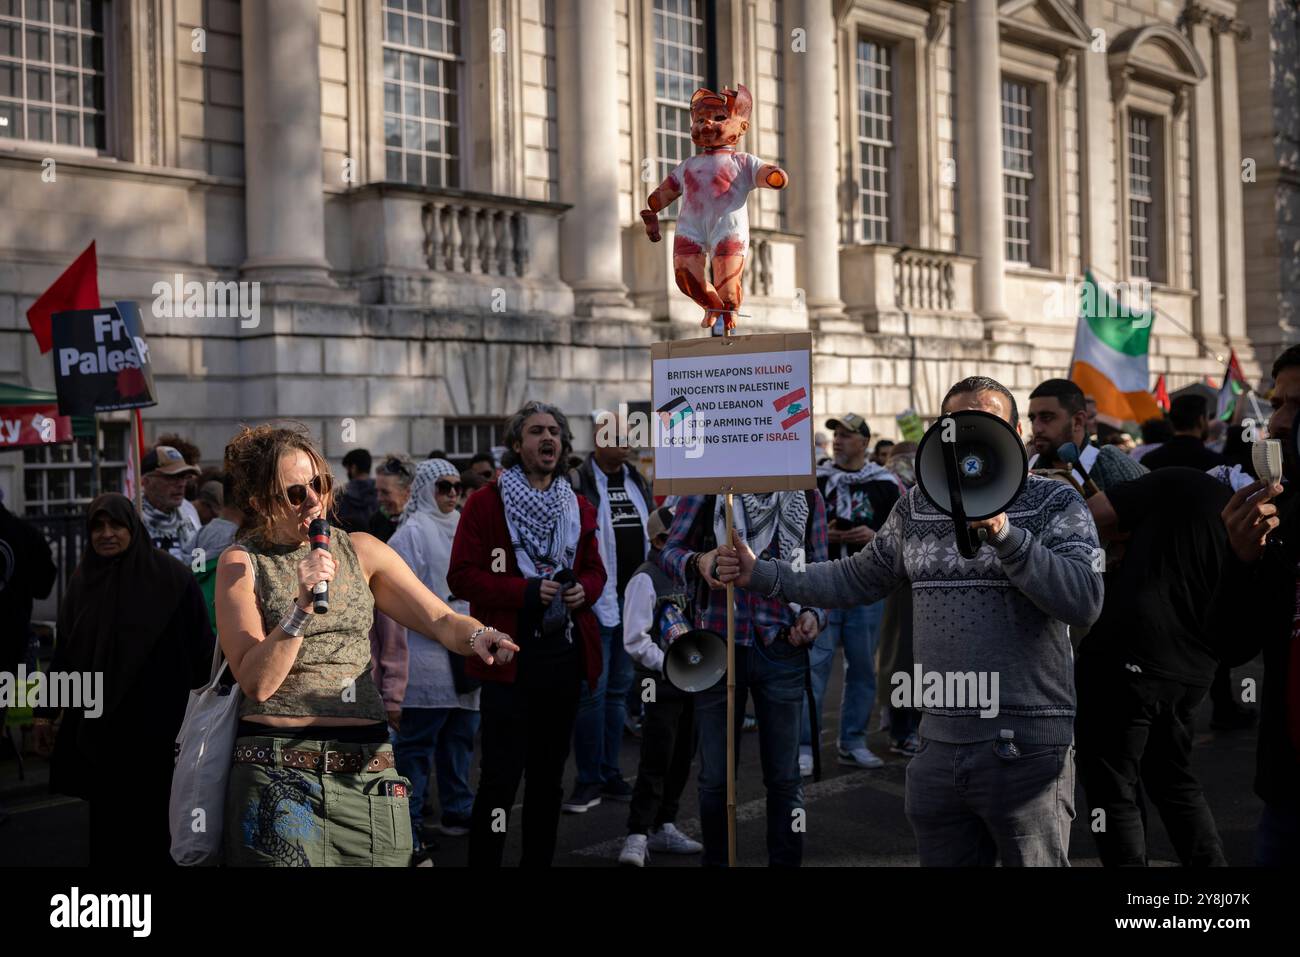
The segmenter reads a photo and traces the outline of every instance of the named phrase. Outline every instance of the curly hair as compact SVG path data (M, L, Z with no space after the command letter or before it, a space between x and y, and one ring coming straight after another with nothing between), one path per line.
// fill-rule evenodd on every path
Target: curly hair
M330 486L322 496L324 511L327 515L332 511L333 477L328 464L316 446L306 426L299 422L288 427L266 424L253 427L244 426L225 448L224 467L230 477L233 504L251 518L241 531L241 537L246 535L269 539L276 519L287 507L287 493L279 472L280 459L286 454L301 450L311 459L318 475L329 479Z
M555 477L563 475L568 467L568 460L572 452L572 434L567 417L558 407L538 401L528 401L515 413L505 421L503 443L507 450L502 454L501 465L504 470L522 464L522 456L514 449L515 443L522 443L524 425L529 417L539 414L548 414L554 418L561 432L561 445L554 472Z

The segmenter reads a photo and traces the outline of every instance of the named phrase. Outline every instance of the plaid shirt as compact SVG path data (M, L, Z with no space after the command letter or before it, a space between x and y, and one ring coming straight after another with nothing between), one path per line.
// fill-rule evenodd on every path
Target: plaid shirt
M705 528L713 530L712 516L700 517L700 528L691 533L707 496L696 495L681 498L676 506L674 520L659 560L665 571L676 580L694 586L700 582L695 565L695 556L702 548ZM740 588L735 588L735 637L738 646L752 644L756 632L764 646L768 646L786 629L794 624L800 609L798 605L764 597ZM819 492L813 491L810 526L806 535L804 561L809 564L828 560L827 527L824 502ZM726 636L726 592L705 587L699 591L707 597L706 607L696 609L695 626ZM779 535L774 534L769 547L758 557L762 559L791 558L780 554ZM820 609L808 609L816 612L824 629L827 615Z

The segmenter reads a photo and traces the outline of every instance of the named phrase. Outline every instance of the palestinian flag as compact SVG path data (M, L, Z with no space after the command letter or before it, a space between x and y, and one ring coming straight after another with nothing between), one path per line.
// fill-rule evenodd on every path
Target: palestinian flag
M1082 286L1079 320L1069 378L1096 400L1098 414L1121 420L1140 421L1160 416L1160 409L1149 391L1148 354L1149 336L1154 317L1151 312L1134 315L1121 308L1115 297L1101 287L1089 271Z
M1216 420L1230 422L1234 417L1237 406L1238 397L1244 394L1249 389L1235 354L1235 350L1232 350L1226 367L1222 385L1219 391L1216 412Z
M774 409L778 412L783 412L788 416L781 423L783 430L788 430L801 421L811 417L811 409L806 397L806 390L801 386L800 388L779 397L773 401Z
M669 430L692 415L694 411L685 397L678 396L656 410L663 423L665 430Z

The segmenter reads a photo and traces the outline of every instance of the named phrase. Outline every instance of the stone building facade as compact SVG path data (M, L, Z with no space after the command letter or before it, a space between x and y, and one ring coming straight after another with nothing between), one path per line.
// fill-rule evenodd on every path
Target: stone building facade
M660 245L647 242L637 214L647 194L690 149L685 101L696 86L746 83L758 104L742 147L789 170L789 190L754 194L742 332L813 330L815 414L857 410L884 436L905 407L932 414L951 381L978 372L1004 380L1022 400L1037 381L1067 370L1076 320L1071 287L1089 269L1106 282L1149 282L1156 310L1151 368L1173 388L1218 373L1230 345L1253 378L1296 327L1294 96L1274 91L1291 64L1281 0L966 0L165 0L0 0L0 337L0 380L51 389L53 368L26 329L24 311L92 237L98 243L101 298L141 301L153 346L161 404L145 413L147 436L179 429L214 463L238 422L290 416L309 423L335 462L352 447L469 453L526 397L547 398L573 415L649 398L649 343L699 333L699 309L674 288L671 220ZM83 450L0 455L0 482L20 509L53 510L80 497ZM205 306L203 315L157 315L154 284L256 281L260 309L254 325ZM106 463L121 449L121 418L107 426ZM1243 182L1243 152L1258 160L1255 181Z

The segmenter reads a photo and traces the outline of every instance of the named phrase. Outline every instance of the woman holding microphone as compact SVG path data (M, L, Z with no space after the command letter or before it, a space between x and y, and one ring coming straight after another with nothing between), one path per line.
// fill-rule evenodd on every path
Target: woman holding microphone
M330 514L333 482L329 467L304 430L262 426L244 429L226 448L225 467L233 476L234 501L253 518L239 540L222 554L218 567L216 610L221 647L245 696L226 798L224 826L225 862L235 866L407 866L411 861L410 784L396 772L382 702L371 678L369 634L374 608L459 655L475 655L488 665L508 662L519 648L501 633L454 611L426 588L392 549L371 535L330 528L329 549L312 548L308 533L312 522ZM313 614L313 591L320 582L328 582L329 611Z

